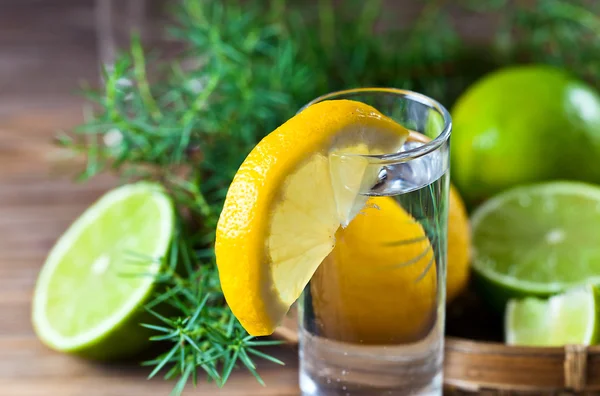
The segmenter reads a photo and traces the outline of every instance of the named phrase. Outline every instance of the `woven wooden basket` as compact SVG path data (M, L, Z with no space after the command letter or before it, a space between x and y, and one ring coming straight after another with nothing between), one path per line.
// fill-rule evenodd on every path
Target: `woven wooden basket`
M444 380L448 394L527 395L567 395L600 394L600 347L587 347L579 345L551 348L516 347L503 344L503 324L502 317L486 306L471 288L447 308L446 332L448 336L445 345Z
M499 339L497 330L502 321L492 316L470 297L453 304L448 311L448 332L454 335L446 337L445 344L444 378L445 394L452 395L600 395L600 346L588 347L577 345L553 348L513 347L497 342L484 341L483 338ZM298 343L296 314L292 312L276 332L277 336L293 344ZM479 340L453 336L461 333Z
M444 382L449 393L460 394L474 393L494 395L525 394L546 395L565 394L600 394L600 347L586 347L578 345L570 345L563 348L545 348L513 347L502 344L477 341L448 337L446 341L444 372Z

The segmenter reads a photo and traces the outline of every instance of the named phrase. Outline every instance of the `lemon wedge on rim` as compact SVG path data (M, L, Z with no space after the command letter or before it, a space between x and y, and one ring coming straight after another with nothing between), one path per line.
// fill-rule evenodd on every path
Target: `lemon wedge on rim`
M408 130L364 103L347 100L331 100L314 104L292 118L263 139L251 152L238 170L229 189L217 227L215 249L221 284L227 302L235 316L249 333L256 336L271 334L307 284L318 267L334 248L336 231L349 223L365 205L368 197L359 193L377 183L380 167L372 164L363 155L397 152L408 136Z

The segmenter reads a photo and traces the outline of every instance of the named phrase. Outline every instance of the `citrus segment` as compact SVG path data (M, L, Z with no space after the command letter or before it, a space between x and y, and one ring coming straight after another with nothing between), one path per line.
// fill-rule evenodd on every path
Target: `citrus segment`
M543 346L562 346L568 344L590 345L595 343L598 339L598 299L597 292L592 285L571 290L563 294L554 296L547 300L543 300L535 298L528 298L521 300L512 300L508 303L505 320L506 334L506 342L510 345Z
M314 104L292 118L266 137L253 149L239 169L231 185L218 223L215 248L221 283L226 299L233 312L250 334L257 335L271 334L291 305L299 296L322 260L331 252L335 243L335 233L341 224L348 224L354 215L362 209L367 198L360 195L361 188L376 183L377 174L364 158L353 154L378 154L398 151L408 135L408 131L367 104L346 100L333 100Z

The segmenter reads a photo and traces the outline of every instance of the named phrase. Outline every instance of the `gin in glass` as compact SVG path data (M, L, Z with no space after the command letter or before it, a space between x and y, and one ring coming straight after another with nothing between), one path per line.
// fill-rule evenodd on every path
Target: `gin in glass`
M361 186L361 195L368 197L366 206L350 223L336 234L336 247L320 266L302 295L299 306L300 358L300 385L303 395L343 395L441 395L445 301L447 217L449 178L449 142L452 122L446 109L435 101L423 95L403 90L375 88L343 91L322 96L307 106L323 100L348 99L367 103L412 132L400 150L378 155L367 155L336 153L330 160L342 167L361 161L368 164L368 173L377 172L377 183Z

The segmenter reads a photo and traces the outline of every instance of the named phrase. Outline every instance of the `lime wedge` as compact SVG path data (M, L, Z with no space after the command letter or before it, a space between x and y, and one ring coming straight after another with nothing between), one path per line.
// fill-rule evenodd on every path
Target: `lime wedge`
M505 316L505 327L506 343L510 345L539 346L560 346L571 344L591 345L598 341L598 294L594 287L588 286L574 289L546 300L534 298L528 298L521 300L509 300Z
M600 281L600 245L597 238L600 227L600 188L579 182L551 182L512 189L493 198L475 210L472 216L473 248L473 262L476 284L485 298L501 310L508 299L531 296L545 297L563 292L572 287Z
M159 185L148 183L136 183L117 188L107 193L81 215L60 238L51 251L40 273L34 293L32 319L36 333L47 346L59 351L68 352L91 358L104 359L123 357L136 353L146 345L148 340L138 322L143 314L140 308L149 297L153 288L153 276L159 269L161 260L167 252L173 231L174 213L172 201Z

